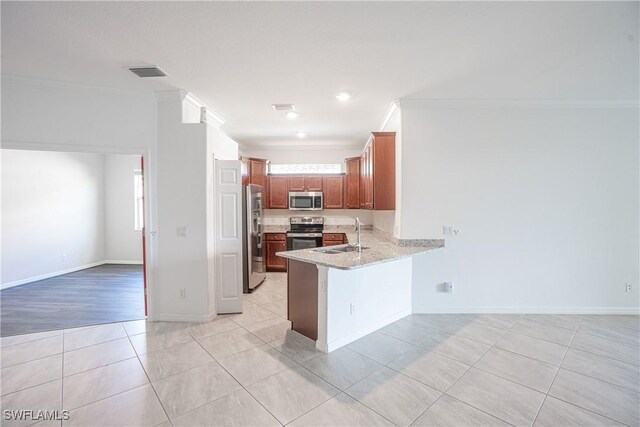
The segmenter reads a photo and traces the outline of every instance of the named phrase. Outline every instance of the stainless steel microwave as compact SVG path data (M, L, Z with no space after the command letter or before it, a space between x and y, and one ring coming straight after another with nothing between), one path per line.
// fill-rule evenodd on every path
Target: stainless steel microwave
M289 192L289 210L323 210L323 192Z

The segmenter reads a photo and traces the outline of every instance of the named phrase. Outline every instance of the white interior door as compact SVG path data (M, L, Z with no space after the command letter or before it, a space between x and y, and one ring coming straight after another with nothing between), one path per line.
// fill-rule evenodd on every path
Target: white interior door
M216 306L218 314L242 312L243 285L242 234L242 193L241 162L237 160L215 160L214 172L215 210L216 217L215 228L215 250Z

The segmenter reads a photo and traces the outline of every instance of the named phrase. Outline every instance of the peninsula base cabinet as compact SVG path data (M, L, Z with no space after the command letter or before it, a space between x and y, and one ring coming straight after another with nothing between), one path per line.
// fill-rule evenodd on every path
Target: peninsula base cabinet
M265 233L265 238L264 242L265 246L266 262L266 269L270 272L283 272L287 271L287 260L275 254L278 252L286 251L286 234L282 233Z
M314 341L318 339L318 270L316 265L289 259L288 282L287 281L288 310L288 318L291 322L291 329L309 338Z

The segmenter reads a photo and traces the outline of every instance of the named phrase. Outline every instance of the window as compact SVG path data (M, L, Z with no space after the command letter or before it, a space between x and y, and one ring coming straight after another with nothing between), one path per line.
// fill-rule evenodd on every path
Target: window
M135 219L134 217L135 229L137 231L141 231L144 227L144 201L143 194L144 188L142 170L134 170L134 211Z
M342 168L341 164L270 164L269 170L271 174L339 174L342 172Z

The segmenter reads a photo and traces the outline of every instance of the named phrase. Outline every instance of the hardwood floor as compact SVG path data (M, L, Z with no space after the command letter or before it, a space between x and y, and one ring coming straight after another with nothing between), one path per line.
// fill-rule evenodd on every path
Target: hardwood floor
M2 337L21 334L132 320L144 319L144 304L143 273L141 265L112 265L100 266L15 287L0 291L0 333Z

